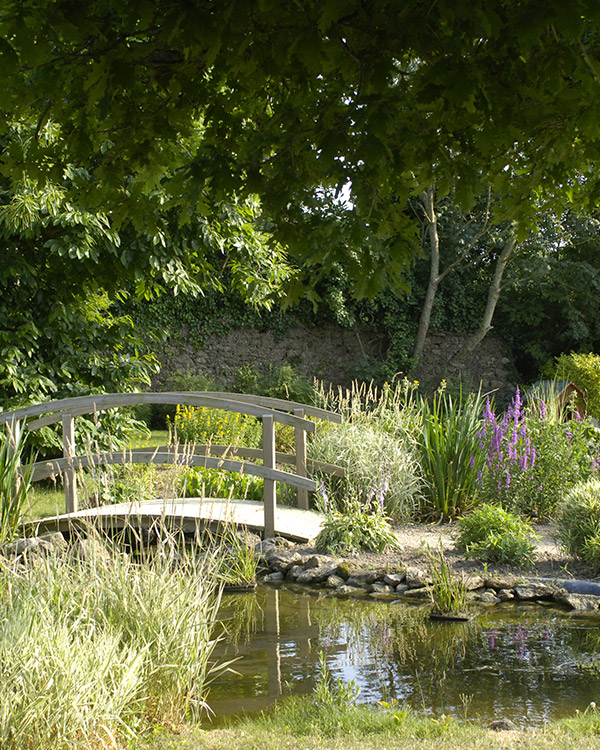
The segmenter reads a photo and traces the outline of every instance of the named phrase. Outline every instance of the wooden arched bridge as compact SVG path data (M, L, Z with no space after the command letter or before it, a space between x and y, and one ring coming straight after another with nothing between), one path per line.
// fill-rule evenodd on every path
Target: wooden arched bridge
M180 525L184 530L196 528L201 523L234 523L261 532L267 538L277 534L305 542L317 535L322 523L322 516L309 509L309 492L316 491L316 483L309 475L309 470L344 475L341 467L308 460L306 450L306 433L315 431L316 424L309 417L341 423L341 415L320 408L280 399L243 394L212 392L146 392L90 395L42 403L0 413L0 423L16 435L58 423L62 423L63 457L35 463L32 468L32 481L61 476L65 490L65 513L28 523L29 529L34 532L52 529L64 530L73 525L95 522L113 527L129 524L149 527L161 518ZM78 454L75 439L75 417L138 404L182 405L224 410L253 416L262 421L262 446L258 448L217 445L173 445L112 451L100 451ZM147 500L79 509L76 472L95 466L126 463L165 464L206 467L246 473L264 478L263 502L229 498L184 498ZM295 453L280 453L275 450L275 422L289 425L294 429ZM297 492L297 508L277 506L276 483L283 483L295 487ZM277 465L293 466L295 471L278 469Z

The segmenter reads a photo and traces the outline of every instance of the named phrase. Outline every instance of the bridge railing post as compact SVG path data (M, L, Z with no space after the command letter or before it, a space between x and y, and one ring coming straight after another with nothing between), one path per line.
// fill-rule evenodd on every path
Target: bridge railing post
M298 426L294 428L295 436L296 464L296 474L303 477L307 477L307 457L306 432L303 427ZM299 509L309 510L309 505L308 490L301 488L297 488L297 505ZM294 408L294 415L303 418L305 415L305 410L302 408Z
M264 485L263 497L264 505L264 534L265 538L272 538L275 534L276 498L276 484L275 480L264 478ZM276 467L274 418L272 414L266 414L262 416L263 432L263 466L274 469Z
M62 420L63 442L63 456L68 460L68 464L63 474L63 480L65 492L65 509L66 513L75 512L78 508L78 502L76 482L76 475L73 463L73 459L75 455L75 441L74 418L72 414L62 414Z

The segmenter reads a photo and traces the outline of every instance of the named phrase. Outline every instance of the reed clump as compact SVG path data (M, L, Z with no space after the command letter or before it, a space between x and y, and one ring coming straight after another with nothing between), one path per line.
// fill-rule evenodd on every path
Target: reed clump
M84 746L115 747L157 722L174 722L198 718L206 708L207 687L216 669L211 662L220 594L216 556L195 556L177 551L164 533L159 551L140 563L131 556L110 548L97 534L79 540L77 555L73 550L41 557L24 566L0 558L0 725L0 746L5 750L54 750Z

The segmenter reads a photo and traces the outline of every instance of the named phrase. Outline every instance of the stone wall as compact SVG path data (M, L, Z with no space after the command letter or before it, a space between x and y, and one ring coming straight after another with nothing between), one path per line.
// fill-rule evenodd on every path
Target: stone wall
M235 372L244 366L250 365L261 371L269 365L279 367L287 363L293 365L301 373L310 378L314 376L337 385L348 385L357 374L357 368L368 359L380 361L386 352L380 337L372 329L350 330L332 324L311 328L295 326L288 329L284 338L279 338L274 331L260 331L248 328L235 330L222 337L214 338L198 351L192 344L166 344L158 355L162 368L156 380L157 385L163 383L171 373L178 371L200 373L231 387Z
M469 387L477 388L480 383L484 392L495 391L500 401L508 401L514 394L518 380L516 369L506 346L496 337L488 336L470 356L466 358L462 368L461 376L464 384ZM428 384L435 385L448 376L448 363L464 343L465 335L440 331L430 332L427 339L423 357L412 376Z
M299 326L291 327L283 338L278 338L273 331L260 331L253 329L239 329L212 340L198 351L192 344L168 343L157 353L163 367L153 386L160 389L171 374L179 371L205 375L230 388L236 371L249 364L260 371L270 364L277 367L287 363L294 365L299 372L310 378L314 376L332 384L346 386L358 375L368 377L368 363L380 361L385 357L385 340L374 329L351 330L329 324L312 328ZM517 379L514 366L502 342L493 337L487 337L465 364L462 376L467 385L476 387L481 381L484 391L496 390L502 399L513 392ZM464 340L459 334L437 331L429 334L422 361L411 377L418 379L427 387L433 388L448 375L447 364Z

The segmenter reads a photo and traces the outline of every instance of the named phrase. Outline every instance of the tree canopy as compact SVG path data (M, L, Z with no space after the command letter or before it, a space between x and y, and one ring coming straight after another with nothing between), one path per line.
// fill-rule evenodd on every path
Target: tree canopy
M586 209L600 201L600 4L595 0L471 0L371 0L164 0L4 0L0 5L0 228L4 263L0 273L1 354L0 389L9 396L52 391L51 372L81 373L81 356L86 356L86 388L120 380L133 360L147 376L147 367L126 334L127 320L109 315L109 303L128 283L147 296L164 286L187 290L221 288L226 281L255 303L269 302L285 286L291 300L310 290L332 269L342 268L350 290L357 298L400 283L419 248L419 227L407 203L434 185L438 198L448 194L465 211L488 189L500 198L493 219L511 222L524 239L543 206L560 213L567 202ZM30 384L13 380L30 366Z
M178 226L233 196L260 195L277 240L290 245L301 263L309 267L343 261L360 295L397 278L415 248L412 223L399 206L434 180L441 194L452 186L457 200L466 206L491 183L510 216L525 225L533 214L532 200L569 198L595 204L600 196L600 175L594 170L600 147L600 7L595 0L505 0L458 3L453 0L305 0L293 4L270 0L186 0L118 2L111 0L4 0L0 9L0 132L12 132L26 122L29 134L4 142L0 170L6 180L61 181L68 167L85 168L85 177L71 181L80 207L106 213L114 230L128 224L145 233L155 232L157 202L177 211ZM339 204L334 196L350 184L352 204Z

